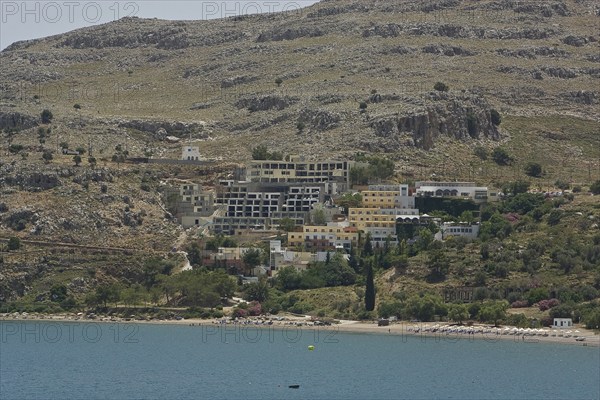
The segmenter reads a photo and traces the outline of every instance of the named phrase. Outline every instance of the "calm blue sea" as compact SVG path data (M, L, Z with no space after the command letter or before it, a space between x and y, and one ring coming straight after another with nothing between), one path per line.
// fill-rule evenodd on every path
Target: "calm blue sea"
M338 333L311 330L277 329L266 330L188 326L126 324L0 322L0 399L213 399L529 399L600 399L600 348L508 341L456 340L397 336ZM298 390L288 387L298 384ZM314 351L307 350L312 343Z

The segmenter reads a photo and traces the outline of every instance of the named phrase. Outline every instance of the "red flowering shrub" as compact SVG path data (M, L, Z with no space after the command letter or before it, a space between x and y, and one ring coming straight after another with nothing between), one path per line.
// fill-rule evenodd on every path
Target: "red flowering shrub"
M520 308L527 307L528 305L528 301L526 300L520 300L512 303L511 306L513 308Z

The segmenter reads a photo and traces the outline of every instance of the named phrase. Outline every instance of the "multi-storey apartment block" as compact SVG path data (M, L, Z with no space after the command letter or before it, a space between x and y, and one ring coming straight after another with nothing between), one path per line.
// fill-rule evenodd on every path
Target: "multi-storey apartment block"
M365 207L374 207L386 209L415 209L415 201L414 197L410 195L408 185L403 184L401 185L369 185L367 190L361 192L363 205Z
M303 157L291 156L289 161L259 160L251 161L246 169L246 180L251 182L274 183L292 182L299 183L311 183L324 184L325 193L330 194L335 194L343 192L349 188L350 180L350 169L354 163L351 161L305 161Z
M240 182L224 187L220 187L217 193L216 204L224 209L224 215L215 217L213 227L214 232L232 234L239 229L265 229L278 226L282 219L287 218L293 220L295 224L300 225L304 224L313 205L322 202L324 198L324 186L320 184L282 183L266 183Z
M304 225L301 232L288 232L288 246L295 248L304 248L311 251L316 251L343 250L349 251L352 246L356 246L358 239L358 230L354 227L348 226L348 224L330 223L326 226L316 225Z

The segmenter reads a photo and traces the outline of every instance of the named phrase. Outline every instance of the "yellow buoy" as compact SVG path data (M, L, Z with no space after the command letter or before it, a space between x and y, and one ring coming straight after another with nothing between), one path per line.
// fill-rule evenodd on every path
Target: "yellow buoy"
M309 345L308 348L309 351L313 351L315 349L314 345Z

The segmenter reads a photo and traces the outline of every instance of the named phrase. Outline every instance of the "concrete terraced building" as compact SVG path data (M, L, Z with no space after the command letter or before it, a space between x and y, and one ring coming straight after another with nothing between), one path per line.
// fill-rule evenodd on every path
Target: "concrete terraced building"
M262 160L255 160L250 162L246 168L245 175L247 181L265 183L281 183L288 182L312 184L324 184L325 193L331 195L338 194L347 190L350 186L350 169L355 163L351 161L337 161L333 160L319 161L305 161L303 157L297 156L290 156L289 161Z
M198 184L189 183L180 185L178 188L169 188L165 190L168 201L172 203L175 211L175 215L180 221L184 228L188 228L194 226L206 225L210 222L209 219L213 214L215 210L215 193L211 190L204 190L202 186ZM178 201L171 201L172 197L176 197Z
M214 217L212 229L215 233L234 234L236 230L244 230L251 229L262 230L278 226L282 219L289 218L297 225L302 225L307 222L310 210L316 204L324 201L324 184L292 183L287 182L273 183L238 182L227 186L218 188L216 199L216 206L223 210L223 215Z

